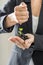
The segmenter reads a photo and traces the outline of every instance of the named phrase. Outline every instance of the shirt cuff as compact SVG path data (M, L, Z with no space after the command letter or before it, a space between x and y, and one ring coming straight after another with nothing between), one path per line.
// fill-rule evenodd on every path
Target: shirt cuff
M32 25L33 33L37 33L36 32L38 25L39 20L39 16L33 16L32 14Z
M2 30L6 32L3 27L3 21L6 16L7 15L0 17L0 31L2 31Z
M14 27L14 25L10 27L6 28L5 26L7 25L5 25L6 19L7 16L6 16L3 21L3 27L5 31L9 33L10 31L11 33Z
M33 18L38 19L39 17L40 16L36 16L32 15Z
M12 31L14 27L15 26L8 27L10 28L5 28L6 16L7 15L0 17L0 33L1 31L8 32L12 32Z

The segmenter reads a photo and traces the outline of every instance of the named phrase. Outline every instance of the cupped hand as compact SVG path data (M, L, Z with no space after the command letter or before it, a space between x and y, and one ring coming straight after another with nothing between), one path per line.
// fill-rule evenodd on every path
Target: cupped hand
M22 39L18 36L10 37L9 40L13 42L15 44L20 48L24 50L29 48L30 47L33 42L34 44L34 35L30 34L24 34L29 37L27 38L29 39L24 40Z

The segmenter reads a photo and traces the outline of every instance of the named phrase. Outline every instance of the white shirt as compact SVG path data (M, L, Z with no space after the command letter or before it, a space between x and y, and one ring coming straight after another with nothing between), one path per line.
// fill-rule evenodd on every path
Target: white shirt
M39 17L32 16L32 26L33 32L35 35L38 25L38 23Z

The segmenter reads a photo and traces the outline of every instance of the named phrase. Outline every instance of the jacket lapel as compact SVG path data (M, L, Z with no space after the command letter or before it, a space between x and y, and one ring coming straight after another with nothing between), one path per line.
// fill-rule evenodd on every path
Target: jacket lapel
M36 33L36 34L40 33L38 34L43 34L43 3L42 6L39 19L38 27Z
M30 5L28 1L27 5L28 3L28 8L29 14L28 25L27 23L29 30L28 28L29 31L27 32L32 33L32 16L31 7L31 3L30 1Z

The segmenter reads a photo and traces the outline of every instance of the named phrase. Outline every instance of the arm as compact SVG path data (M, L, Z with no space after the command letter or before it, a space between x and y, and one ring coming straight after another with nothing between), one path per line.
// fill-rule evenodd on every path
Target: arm
M23 2L19 5L15 7L14 3L15 4L16 3L15 0L14 1L14 2L11 0L12 1L8 3L4 8L4 12L5 12L7 13L3 13L2 12L1 17L5 15L6 15L6 16L3 21L3 27L6 31L10 32L9 31L11 32L15 24L19 23L21 26L21 24L26 22L28 20L29 16L28 14L29 14L28 10L27 9L27 5ZM14 12L13 13L13 11L14 11ZM22 16L22 14L23 14L23 15ZM13 27L12 28L12 26L13 26Z
M43 0L31 0L31 3L32 15L37 16L41 15L40 14L41 7L42 1Z
M7 32L11 32L12 31L14 26L12 24L11 28L9 27L5 29L4 23L6 23L5 19L7 15L8 15L14 11L15 3L15 0L13 1L14 0L10 0L4 7L2 12L2 10L0 10L0 33L5 33L7 30ZM14 4L13 5L13 3L14 3Z
M36 17L40 15L41 6L42 2L42 0L31 0L31 5L32 11L32 15ZM39 35L35 34L34 37L35 35L35 39L34 46L35 50L38 50L43 51L43 35ZM37 5L36 6L36 4L37 4Z

